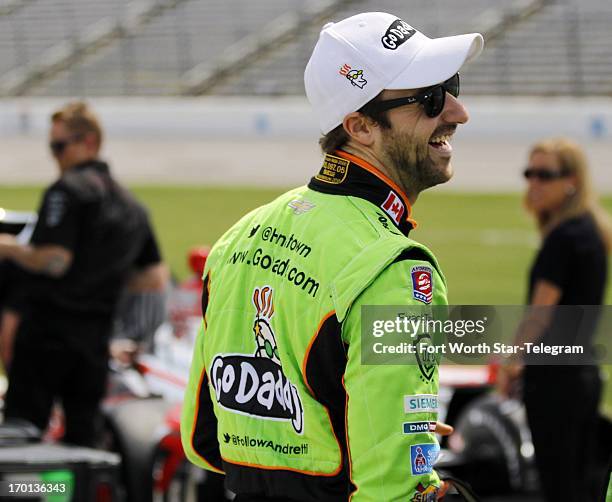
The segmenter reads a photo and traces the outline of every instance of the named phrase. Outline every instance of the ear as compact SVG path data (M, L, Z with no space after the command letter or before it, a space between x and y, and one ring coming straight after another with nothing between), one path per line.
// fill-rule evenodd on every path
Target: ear
M359 144L365 146L372 146L379 131L379 125L370 118L358 112L352 112L344 117L343 124L342 124L349 137Z

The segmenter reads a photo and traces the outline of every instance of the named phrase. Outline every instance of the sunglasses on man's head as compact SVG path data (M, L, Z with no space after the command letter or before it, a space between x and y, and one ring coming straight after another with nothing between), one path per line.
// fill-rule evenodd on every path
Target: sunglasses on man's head
M438 116L443 110L445 105L446 93L450 93L453 97L458 97L460 92L460 83L459 72L447 80L440 84L428 88L416 95L377 102L372 105L374 109L380 112L386 111L401 106L417 103L422 105L427 116L433 118Z
M523 175L527 180L536 178L541 181L550 181L566 177L570 174L566 171L560 171L552 170L545 168L532 167L528 167L524 170Z
M69 144L77 142L82 140L82 135L77 135L67 139L61 140L56 140L50 141L49 146L53 154L57 156L61 155L65 150Z

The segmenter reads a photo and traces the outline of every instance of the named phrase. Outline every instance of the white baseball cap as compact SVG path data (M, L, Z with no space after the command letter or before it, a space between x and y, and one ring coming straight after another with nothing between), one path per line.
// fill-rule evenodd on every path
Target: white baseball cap
M341 124L346 115L359 109L385 89L416 89L438 84L455 75L465 63L475 58L481 53L484 43L482 35L475 33L432 39L421 33L395 15L379 12L369 12L353 16L336 23L329 23L324 26L306 68L304 77L306 94L318 117L321 130L325 134Z

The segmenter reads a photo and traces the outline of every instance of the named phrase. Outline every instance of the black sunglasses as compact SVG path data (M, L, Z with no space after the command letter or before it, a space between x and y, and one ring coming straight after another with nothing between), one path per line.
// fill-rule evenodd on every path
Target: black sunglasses
M550 181L566 177L570 174L566 171L556 171L545 168L532 167L528 167L524 170L523 175L525 179L529 179L536 178L541 181Z
M64 140L56 140L49 142L49 146L53 154L57 156L61 155L69 144L78 142L83 139L82 135L76 135Z
M373 109L380 112L389 110L393 108L416 103L422 104L427 116L433 118L439 115L442 111L444 107L447 92L453 96L458 98L460 91L460 83L459 72L447 80L440 84L428 88L416 95L377 102L372 104Z

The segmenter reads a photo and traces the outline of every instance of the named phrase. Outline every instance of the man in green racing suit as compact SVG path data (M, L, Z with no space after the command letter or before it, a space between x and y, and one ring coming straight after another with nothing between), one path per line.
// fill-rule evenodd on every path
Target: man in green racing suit
M226 487L237 494L237 501L279 500L286 501L433 501L442 496L446 488L433 468L439 449L436 435L438 370L420 365L365 365L361 363L361 307L369 305L443 305L447 303L446 281L432 252L407 236L415 224L410 209L421 191L452 177L450 136L469 116L458 100L460 66L480 53L484 41L478 33L431 40L394 15L382 13L364 13L324 27L304 74L307 95L316 112L323 134L321 145L326 154L320 171L307 185L291 191L246 215L215 244L204 270L203 326L195 347L181 424L182 443L189 459L200 467L226 475ZM282 168L291 168L289 158Z

